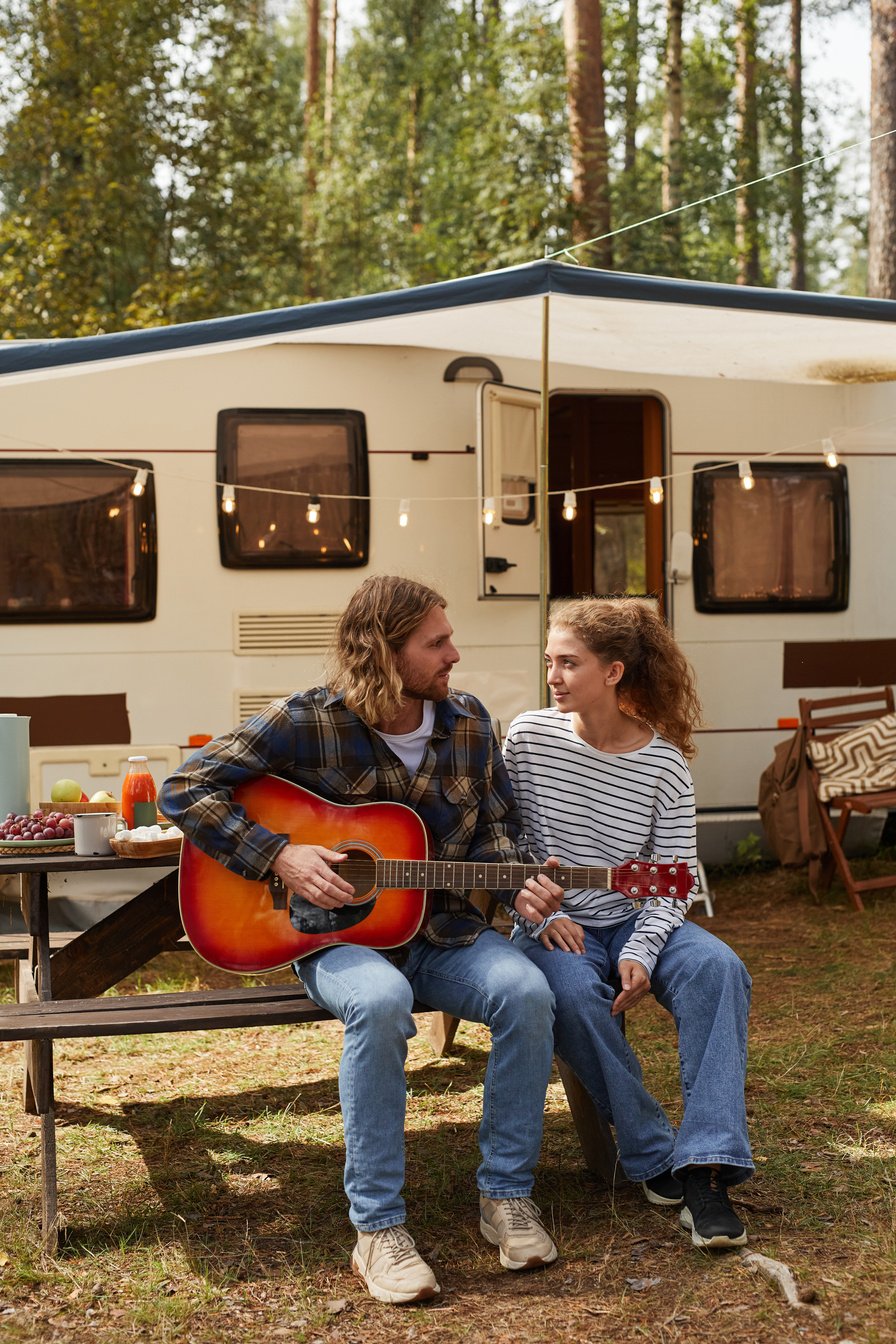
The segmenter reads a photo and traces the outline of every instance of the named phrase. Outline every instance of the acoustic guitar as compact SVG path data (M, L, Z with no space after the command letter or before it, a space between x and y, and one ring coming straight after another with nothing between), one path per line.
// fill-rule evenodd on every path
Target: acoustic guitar
M185 839L181 849L179 880L180 908L184 929L195 950L214 967L238 973L258 973L281 968L330 944L351 943L386 951L410 941L426 924L429 911L428 891L433 888L516 890L545 869L544 865L505 862L430 860L430 836L424 823L408 806L387 801L348 805L329 802L303 788L275 776L263 776L236 788L233 799L250 818L295 844L317 844L349 856L334 868L354 887L354 899L338 910L323 910L284 888L279 879L253 880L240 877ZM635 901L667 896L685 901L696 883L685 863L635 859L616 867L559 867L548 870L552 881L565 889L602 888L617 890Z

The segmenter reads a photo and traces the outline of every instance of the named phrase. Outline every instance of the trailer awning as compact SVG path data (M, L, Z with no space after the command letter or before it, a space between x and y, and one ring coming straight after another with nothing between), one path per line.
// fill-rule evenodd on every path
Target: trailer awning
M176 359L281 343L321 343L422 347L498 357L537 358L541 352L542 296L550 295L550 363L613 371L796 383L863 383L896 380L896 301L733 286L616 273L545 261L487 274L402 290L197 322L72 339L0 342L0 383L40 380L149 360Z

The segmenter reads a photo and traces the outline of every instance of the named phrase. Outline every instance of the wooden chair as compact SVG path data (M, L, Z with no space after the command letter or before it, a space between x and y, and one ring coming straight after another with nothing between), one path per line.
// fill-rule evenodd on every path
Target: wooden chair
M860 880L854 878L844 848L847 829L853 814L867 815L873 811L896 809L896 788L873 792L847 793L824 801L820 795L820 775L809 754L809 776L829 850L822 863L817 889L826 890L830 885L835 868L839 874L855 909L860 911L864 908L860 892L896 887L896 874ZM894 712L894 696L892 686L846 696L823 699L800 699L800 722L806 732L806 741L830 741L846 731Z

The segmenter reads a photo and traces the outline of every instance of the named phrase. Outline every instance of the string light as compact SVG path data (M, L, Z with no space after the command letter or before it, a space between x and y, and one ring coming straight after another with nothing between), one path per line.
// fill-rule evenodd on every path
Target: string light
M222 512L228 515L235 513L237 505L235 495L235 490L232 484L223 485L221 507Z
M495 522L497 511L494 497L486 497L483 502L482 517L483 524L486 526L492 526Z
M306 518L309 524L315 524L319 521L321 512L321 502L318 496L313 495L309 497L306 512Z
M822 442L822 450L826 465L834 469L839 463L839 459L832 438L824 438Z
M750 490L754 487L755 481L752 473L751 464L746 460L742 460L738 462L738 471L741 483L744 490Z
M650 479L649 488L649 499L652 504L657 505L662 503L664 496L663 484L660 477L654 476Z
M130 488L131 496L138 497L142 496L145 492L148 479L148 469L141 468L136 471L135 476Z
M574 491L566 491L563 496L562 515L566 521L571 521L575 519L577 511L576 495Z
M410 507L410 501L407 499L400 500L398 520L400 527L404 528L408 527Z

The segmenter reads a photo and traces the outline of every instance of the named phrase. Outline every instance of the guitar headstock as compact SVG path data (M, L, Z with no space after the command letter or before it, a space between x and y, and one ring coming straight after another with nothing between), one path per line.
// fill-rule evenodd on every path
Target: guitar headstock
M691 873L687 864L681 861L666 863L651 859L629 860L613 870L613 888L634 900L641 901L655 897L664 897L686 900L691 892L698 884L697 880Z

